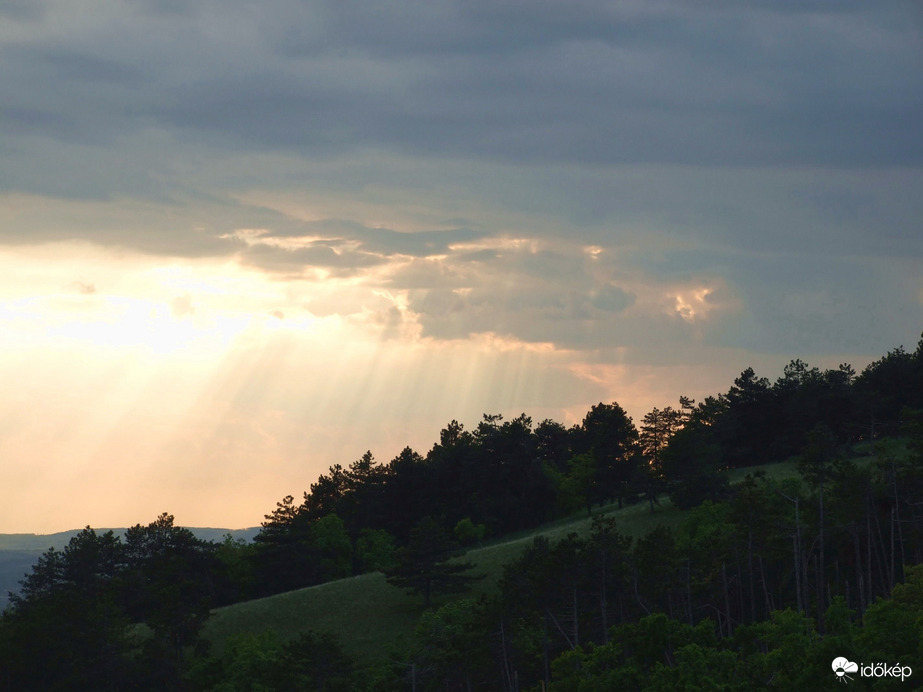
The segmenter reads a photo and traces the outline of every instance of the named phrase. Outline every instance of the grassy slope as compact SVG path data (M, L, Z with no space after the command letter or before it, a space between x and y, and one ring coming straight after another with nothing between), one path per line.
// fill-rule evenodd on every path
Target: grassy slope
M229 636L242 632L253 633L272 628L285 637L291 637L307 629L330 631L338 637L348 652L368 662L386 653L387 643L397 637L410 635L422 610L422 597L409 595L387 584L382 573L371 573L216 609L206 626L205 635L219 652ZM468 551L462 559L474 563L473 574L484 574L485 578L474 586L470 595L493 592L506 564L514 560L537 534L555 541L572 532L582 533L589 530L591 519L583 516L552 523L525 533L497 540ZM621 531L636 537L643 535L660 523L675 523L682 515L665 500L652 515L646 503L630 506L618 511L610 506L596 512L616 516Z
M381 573L371 573L217 609L205 628L205 635L219 652L229 637L242 632L254 633L273 628L284 637L292 637L307 629L329 631L338 637L348 652L367 665L387 655L388 643L401 636L409 636L422 609L422 599L388 585ZM467 552L464 559L475 564L473 572L487 576L473 588L471 596L494 591L504 565L516 559L535 536L544 535L554 541L572 532L583 533L589 530L591 520L584 515L558 521L521 534L504 537ZM684 514L663 498L652 514L646 502L618 509L613 505L596 510L596 514L606 514L615 517L620 531L635 538L643 536L659 524L677 525ZM729 476L732 482L742 479L746 474L762 470L768 478L777 481L796 475L794 459L779 463L732 471Z

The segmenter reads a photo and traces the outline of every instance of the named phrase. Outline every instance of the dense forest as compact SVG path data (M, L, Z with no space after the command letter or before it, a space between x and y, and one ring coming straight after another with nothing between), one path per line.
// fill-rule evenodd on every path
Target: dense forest
M147 526L135 525L123 538L86 528L63 550L44 553L0 619L0 690L384 690L813 689L836 680L829 661L861 650L864 661L903 666L923 676L923 489L923 488L923 339L914 352L894 349L859 373L847 364L825 371L794 359L774 383L747 368L724 394L652 410L636 425L617 403L598 403L577 426L489 414L471 431L452 420L426 455L407 448L386 464L368 452L347 466L334 465L297 499L288 495L268 514L254 543L201 541L164 514ZM271 632L253 633L216 653L201 632L213 608L371 571L382 571L393 586L419 595L420 615L413 639L394 643L392 663L372 670L357 665L329 633L310 631L288 641ZM552 542L539 535L505 570L496 591L475 599L466 594L478 577L460 557L469 546L580 513L594 517L589 533ZM685 511L680 522L659 525L642 538L623 534L611 509L639 504L652 513L668 502ZM729 471L795 459L798 475L779 481L761 472L742 472L729 484ZM855 685L897 690L900 678L855 679Z

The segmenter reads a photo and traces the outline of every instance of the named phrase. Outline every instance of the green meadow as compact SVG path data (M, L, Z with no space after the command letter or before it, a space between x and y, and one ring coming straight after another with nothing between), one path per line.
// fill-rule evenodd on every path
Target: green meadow
M376 572L361 575L217 609L207 623L204 634L218 653L228 639L238 634L274 630L284 638L290 638L305 630L327 631L338 637L347 652L368 666L387 657L390 643L402 637L409 637L423 608L421 597L409 595L386 582L383 574ZM582 534L590 530L592 519L584 513L547 524L536 529L485 542L481 546L469 549L461 559L475 564L472 573L484 575L483 579L475 584L467 595L475 597L493 592L502 576L504 565L515 560L536 536L543 535L553 542L573 533ZM614 517L620 532L636 539L645 535L659 525L677 526L685 513L673 507L664 495L651 511L649 503L641 502L618 509L615 504L594 509L593 516L602 515ZM733 471L728 475L731 482L741 480L747 473L764 472L769 479L779 481L796 475L794 459L779 463ZM436 607L453 597L444 597L435 601Z

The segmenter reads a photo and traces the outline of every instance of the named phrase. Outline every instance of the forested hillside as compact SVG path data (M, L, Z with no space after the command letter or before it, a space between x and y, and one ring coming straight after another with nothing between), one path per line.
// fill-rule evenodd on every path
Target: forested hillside
M681 395L676 406L652 410L636 425L617 403L598 403L577 426L488 414L472 431L452 420L425 455L408 448L385 464L368 452L350 464L333 466L300 497L287 496L269 513L254 543L201 541L164 514L148 526L135 526L122 537L86 528L63 549L45 552L0 620L0 690L157 689L243 690L248 689L441 689L674 689L699 685L711 689L810 688L833 679L829 662L838 654L911 665L923 676L923 575L913 567L923 560L923 340L914 352L896 348L858 374L848 365L824 371L794 359L774 382L746 369L725 392L697 402ZM383 571L394 588L416 594L420 617L413 639L390 643L389 666L358 666L329 633L310 631L289 642L272 633L253 633L211 653L201 632L212 608L371 571ZM538 536L506 569L496 588L478 598L464 597L479 576L457 557L469 546L580 513L597 516L589 533L553 542ZM687 514L640 537L628 535L597 507L638 504L654 514L666 499ZM729 471L786 459L797 464L797 476L787 480L736 470L740 481L729 483Z
M0 534L0 611L7 606L10 594L19 590L20 582L25 574L38 562L44 552L49 548L62 549L81 532L77 530L50 534ZM189 530L198 538L212 541L221 540L228 534L236 539L251 540L258 530L253 528L232 530L193 527ZM120 528L112 530L116 535L123 536L127 529Z

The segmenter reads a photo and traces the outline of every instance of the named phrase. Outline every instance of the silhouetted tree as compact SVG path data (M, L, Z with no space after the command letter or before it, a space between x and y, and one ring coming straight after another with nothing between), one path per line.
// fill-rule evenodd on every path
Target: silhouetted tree
M160 682L166 688L176 683L184 665L184 648L195 645L199 639L200 632L216 600L216 576L221 570L215 544L197 539L189 529L174 526L174 516L164 513L147 526L137 525L126 530L124 545L126 568L122 576L125 585L122 590L127 612L130 616L147 624L153 635L146 643L151 679Z
M597 477L601 494L607 499L617 499L620 509L629 492L630 481L635 477L634 468L640 461L640 457L635 453L638 445L638 433L631 419L617 403L607 404L599 403L591 408L582 423L582 451L592 453L597 463Z
M647 462L657 474L662 473L662 454L674 434L683 427L684 419L683 412L667 406L663 410L655 408L643 417L640 429L639 442Z
M429 608L434 595L462 592L481 577L465 574L474 566L470 563L451 561L454 546L446 536L440 524L429 516L420 521L411 533L409 544L397 551L397 565L385 571L388 583L424 596L424 607Z

